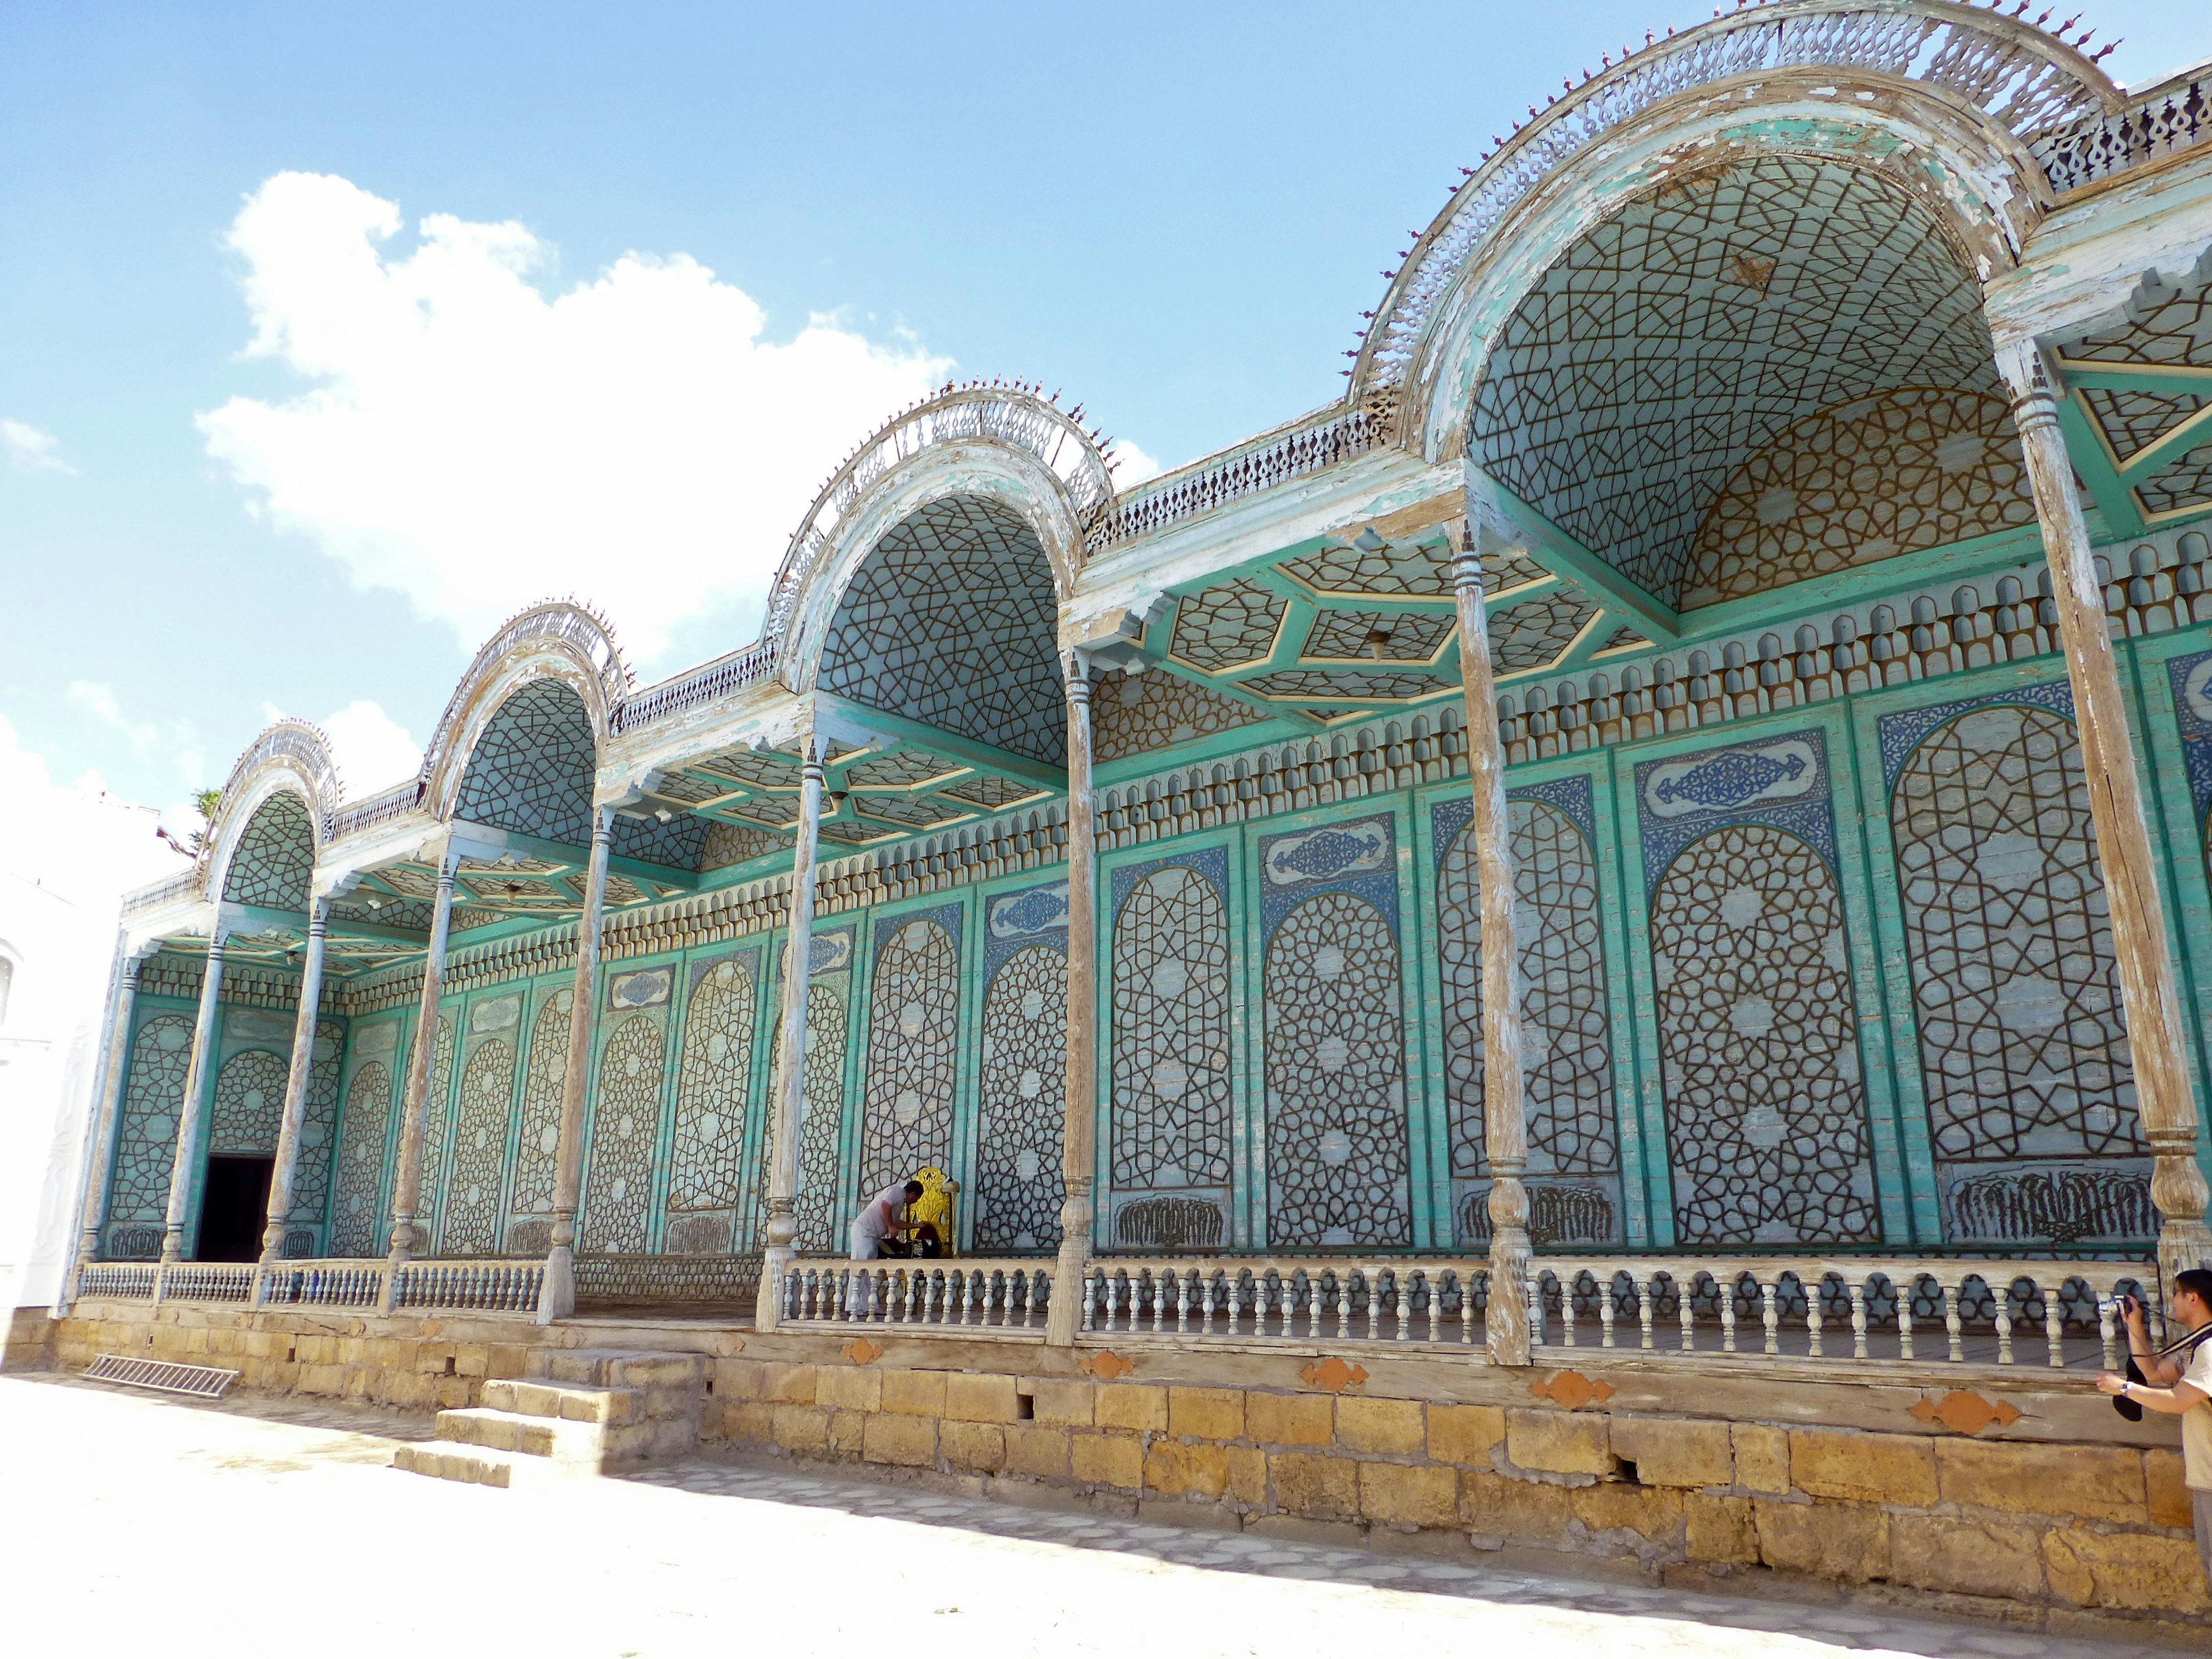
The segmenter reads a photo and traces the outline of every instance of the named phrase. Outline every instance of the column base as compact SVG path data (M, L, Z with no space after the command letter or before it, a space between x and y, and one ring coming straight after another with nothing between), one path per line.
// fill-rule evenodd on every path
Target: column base
M1081 1232L1064 1235L1053 1280L1052 1294L1048 1307L1045 1340L1048 1346L1073 1347L1077 1339L1082 1307L1084 1282L1089 1263L1088 1226Z
M755 1329L767 1333L779 1328L783 1308L785 1278L794 1252L787 1246L769 1245L764 1249L760 1283L756 1300Z
M562 1318L572 1316L575 1309L575 1282L572 1246L556 1245L551 1248L544 1269L537 1319L538 1324L545 1326Z

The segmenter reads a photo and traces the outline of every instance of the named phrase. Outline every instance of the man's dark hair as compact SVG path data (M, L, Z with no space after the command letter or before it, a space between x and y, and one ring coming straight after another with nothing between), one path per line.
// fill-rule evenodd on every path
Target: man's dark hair
M2212 1269L2191 1268L2181 1271L2174 1276L2173 1284L2176 1290L2188 1292L2198 1298L2209 1310L2212 1312Z
M927 1192L923 1183L918 1180L910 1179L904 1184L903 1192L910 1197L918 1197ZM2209 1282L2212 1282L2212 1273L2204 1276Z

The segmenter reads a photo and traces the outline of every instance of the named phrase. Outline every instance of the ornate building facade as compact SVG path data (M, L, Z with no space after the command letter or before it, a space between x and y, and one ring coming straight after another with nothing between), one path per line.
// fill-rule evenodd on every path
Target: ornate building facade
M1335 404L1128 490L1081 419L1018 384L952 386L869 436L793 535L761 641L642 687L600 619L568 604L526 609L477 653L412 780L349 797L311 726L276 724L237 763L199 864L127 906L84 1195L82 1260L548 1262L540 1301L728 1296L792 1255L836 1254L861 1196L926 1166L957 1182L960 1248L996 1258L1479 1258L1652 1253L2197 1260L2205 1253L2203 1091L2212 1054L2212 126L2195 80L2127 94L2063 39L1945 0L1856 9L1786 0L1651 43L1529 114L1401 254Z

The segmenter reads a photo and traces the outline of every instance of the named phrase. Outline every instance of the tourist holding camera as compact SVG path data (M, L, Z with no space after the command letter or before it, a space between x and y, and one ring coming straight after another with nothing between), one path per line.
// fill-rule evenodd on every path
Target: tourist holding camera
M2129 1340L2131 1365L2142 1381L2107 1371L2098 1378L2100 1388L2119 1401L2142 1408L2182 1416L2185 1483L2191 1493L2197 1542L2209 1582L2212 1582L2212 1269L2187 1269L2175 1275L2168 1311L2185 1334L2161 1350L2153 1351L2142 1306L2132 1297L2121 1297L2120 1307Z

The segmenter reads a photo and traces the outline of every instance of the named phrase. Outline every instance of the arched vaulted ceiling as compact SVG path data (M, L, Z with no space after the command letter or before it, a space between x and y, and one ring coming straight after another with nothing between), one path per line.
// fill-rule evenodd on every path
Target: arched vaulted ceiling
M222 896L224 902L295 913L306 911L317 848L314 830L306 805L296 795L281 789L261 803L242 831L225 871Z
M816 682L823 691L1054 767L1066 764L1063 695L1056 659L1056 603L1050 565L1039 538L1024 520L994 502L974 496L951 496L920 509L884 536L865 560L841 599L825 639Z
M1684 611L1835 568L2032 520L1978 283L1935 213L1875 169L1780 152L1735 161L1668 181L1576 240L1518 306L1500 334L1474 398L1469 441L1473 457L1500 483L1662 603ZM1878 499L1896 491L1900 465L1921 476L1929 509L1901 523Z

